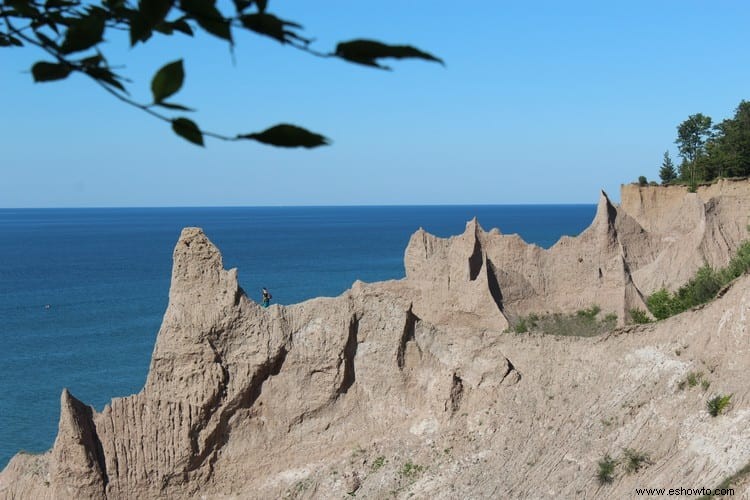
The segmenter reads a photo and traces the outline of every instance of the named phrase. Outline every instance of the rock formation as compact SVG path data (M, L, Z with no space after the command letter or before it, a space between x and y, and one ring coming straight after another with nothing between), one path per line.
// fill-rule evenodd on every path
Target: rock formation
M514 317L534 311L570 311L596 303L624 318L631 307L645 308L642 298L660 286L676 287L704 262L723 265L746 234L750 184L723 181L688 195L683 187L624 187L620 208L602 194L593 224L577 238L564 237L548 251L525 243L517 236L484 231L472 220L463 235L443 240L420 230L412 236L405 254L406 279L370 284L358 282L342 296L265 309L248 299L238 284L236 270L225 271L219 251L197 227L184 229L175 248L169 302L154 350L147 382L138 395L115 399L100 414L63 391L58 435L52 450L42 455L17 454L0 475L0 498L47 498L341 498L350 493L362 498L567 498L632 497L638 487L712 487L750 461L749 361L750 276L740 277L713 303L658 323L625 327L596 339L502 333ZM597 462L607 454L619 459L626 448L647 452L651 465L629 475L620 466L612 484L600 485L596 478ZM705 400L713 393L734 394L729 412L715 418L706 413ZM690 371L702 373L709 389L682 384Z

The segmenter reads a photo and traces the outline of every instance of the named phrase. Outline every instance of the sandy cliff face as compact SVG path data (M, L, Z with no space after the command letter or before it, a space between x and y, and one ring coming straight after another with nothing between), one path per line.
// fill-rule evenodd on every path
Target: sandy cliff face
M237 281L236 270L225 271L219 251L198 228L184 229L175 248L170 300L154 351L147 382L140 394L114 400L100 414L63 391L58 437L52 450L43 456L17 455L0 475L0 498L337 498L355 490L358 497L475 498L621 498L633 496L636 487L712 486L750 461L750 394L748 318L750 314L750 277L740 278L714 303L656 324L625 328L603 337L586 339L504 334L509 318L532 311L570 310L596 303L623 315L656 286L681 284L673 275L679 267L701 266L702 258L724 262L744 234L749 194L734 186L664 203L685 213L684 203L694 207L694 225L686 226L647 189L624 188L622 208L602 196L594 222L579 238L564 238L548 251L523 242L519 237L484 231L474 220L463 235L445 240L418 230L412 237L405 255L405 280L356 285L339 297L264 309L246 298ZM620 457L625 447L647 452L653 464L634 474L619 473L612 485L600 486L595 478L596 464L606 453ZM705 410L705 401L712 393L735 393L728 414L713 418ZM701 371L711 386L679 388L689 371ZM699 256L682 263L668 260L697 252Z

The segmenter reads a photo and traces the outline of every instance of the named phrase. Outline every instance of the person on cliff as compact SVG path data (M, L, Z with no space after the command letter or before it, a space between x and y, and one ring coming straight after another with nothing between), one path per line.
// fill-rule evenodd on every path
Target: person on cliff
M262 307L266 308L267 307L269 306L272 295L268 292L267 288L263 287L262 290Z

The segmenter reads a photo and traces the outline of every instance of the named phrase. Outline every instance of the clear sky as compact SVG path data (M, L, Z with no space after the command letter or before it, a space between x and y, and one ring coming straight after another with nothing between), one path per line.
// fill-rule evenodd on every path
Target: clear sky
M553 1L331 0L271 0L269 11L303 24L319 50L331 50L337 41L361 37L416 45L445 59L447 67L420 61L396 61L390 73L329 59L319 59L267 39L237 31L234 63L226 44L209 36L160 38L131 50L124 39L111 38L105 48L112 64L125 64L133 97L148 102L150 77L164 63L184 57L187 75L184 89L171 100L198 108L192 116L203 128L231 134L257 131L282 121L302 125L333 138L333 146L310 150L280 150L251 142L231 143L209 140L204 150L173 135L168 126L118 102L79 75L57 83L34 84L27 69L45 56L34 49L2 49L0 63L0 207L300 205L594 203L601 188L618 200L619 185L643 175L656 179L664 150L669 149L676 161L675 127L690 114L702 112L718 120L729 117L741 99L750 99L750 2L692 0L608 2Z

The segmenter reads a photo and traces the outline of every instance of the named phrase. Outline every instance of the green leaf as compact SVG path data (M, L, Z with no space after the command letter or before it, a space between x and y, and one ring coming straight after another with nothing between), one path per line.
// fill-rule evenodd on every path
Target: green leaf
M180 0L180 7L188 14L206 31L218 37L226 40L232 43L231 33L229 20L225 19L220 12L214 5L213 0Z
M442 60L430 54L411 46L401 45L388 45L377 41L367 40L354 40L340 43L336 47L335 55L345 60L364 65L375 67L382 69L390 69L389 67L379 64L376 59L387 58L403 59L406 58L416 58L445 64Z
M203 135L198 126L192 121L186 118L180 118L172 119L172 128L175 133L187 140L197 145L204 146Z
M312 148L324 145L328 145L331 142L324 136L294 125L286 124L280 124L258 133L244 134L236 136L239 139L249 139L274 146L281 147L299 147Z
M97 8L92 8L87 15L75 21L68 29L61 47L61 53L67 54L88 49L100 42L104 33L105 23L105 17L102 10Z
M179 60L168 64L159 69L152 79L151 88L155 103L158 103L179 91L184 81L184 76L183 61Z
M35 82L41 82L65 79L72 72L71 67L65 64L46 62L42 61L34 64L31 70Z
M244 27L259 34L273 38L283 44L289 42L294 39L309 43L310 41L287 29L287 27L298 29L302 29L302 26L293 22L283 20L271 14L256 13L240 16L240 20Z
M157 105L168 109L179 110L183 111L194 112L195 110L179 104L174 103L170 103L163 101L155 103Z

